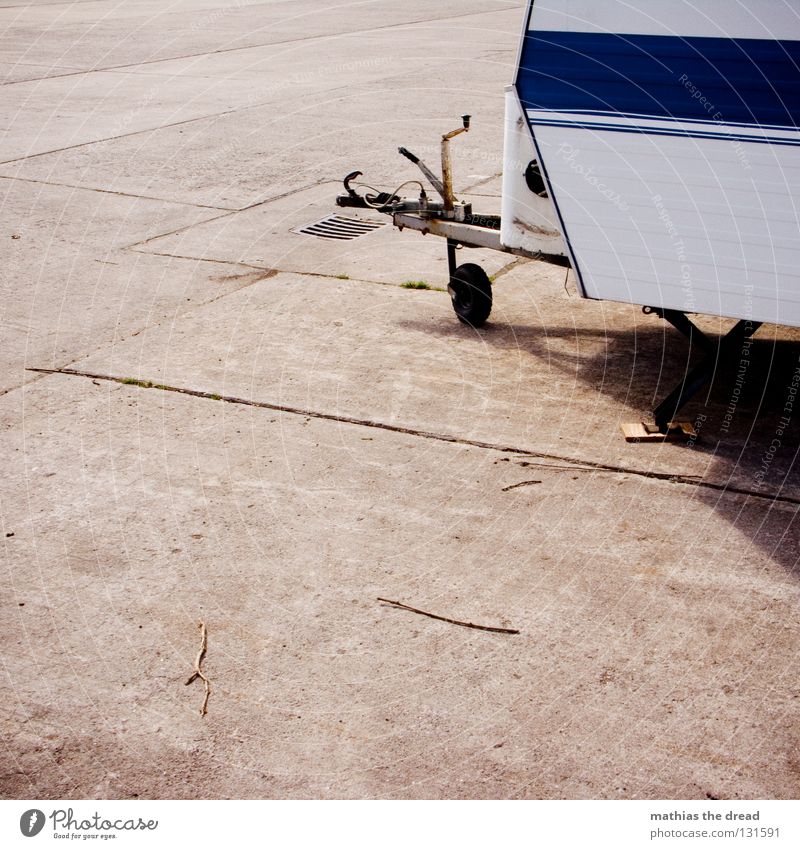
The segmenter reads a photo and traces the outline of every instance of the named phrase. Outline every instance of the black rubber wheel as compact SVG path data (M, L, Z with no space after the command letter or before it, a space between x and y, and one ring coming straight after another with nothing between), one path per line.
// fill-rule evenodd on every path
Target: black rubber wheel
M479 265L472 263L465 263L458 267L450 280L448 291L451 297L454 311L460 321L473 327L480 327L485 323L491 313L492 305L492 290L491 283L485 271Z

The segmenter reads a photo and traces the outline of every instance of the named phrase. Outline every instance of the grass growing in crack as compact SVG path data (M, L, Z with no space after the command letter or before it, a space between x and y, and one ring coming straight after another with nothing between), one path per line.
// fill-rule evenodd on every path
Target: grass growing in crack
M442 292L446 290L433 286L423 280L409 280L411 281L406 281L401 284L402 288L418 290L426 290Z
M153 388L161 390L170 390L168 386L151 382L152 381L141 380L133 378L124 378L119 381L126 385L132 385L147 389Z
M336 276L335 274L335 279L344 280L348 280L350 279L349 275L345 274L337 274Z
M127 378L115 378L118 382L122 384L135 386L146 389L154 389L166 391L180 391L173 387L166 385L155 383L151 381L137 379L135 378L125 377ZM213 393L208 394L204 393L196 393L201 397L205 397L211 400L218 401L222 401L224 397L219 394Z

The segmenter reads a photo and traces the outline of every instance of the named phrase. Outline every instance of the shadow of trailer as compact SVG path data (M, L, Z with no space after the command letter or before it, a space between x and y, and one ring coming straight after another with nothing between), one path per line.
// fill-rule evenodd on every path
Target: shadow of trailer
M526 12L514 83L506 89L501 216L481 215L453 194L450 141L470 128L470 115L441 141L441 177L405 147L398 151L418 167L440 199L434 200L422 182L409 181L395 191L360 194L350 186L361 172L348 175L337 205L372 209L391 215L395 225L446 239L450 279L448 289L458 319L477 328L487 320L492 306L492 285L484 270L475 263L457 264L456 251L462 247L488 248L572 268L582 297L636 304L671 324L705 355L654 410L653 420L622 427L626 439L692 438L692 425L676 420L681 409L712 377L720 362L748 356L747 341L764 322L800 327L800 219L794 196L800 163L800 15L775 0L753 0L746 11L715 0L682 0L668 7L646 0L617 5L555 0L545 5L530 0ZM704 335L688 315L704 314L737 320L731 330L718 341ZM409 183L419 184L418 197L401 197L398 192Z

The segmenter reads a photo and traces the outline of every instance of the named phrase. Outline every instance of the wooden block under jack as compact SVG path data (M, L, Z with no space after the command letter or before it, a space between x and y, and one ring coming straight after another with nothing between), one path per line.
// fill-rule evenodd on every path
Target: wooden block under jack
M686 441L696 439L697 433L691 422L670 422L666 433L657 430L654 425L649 425L643 422L621 423L621 429L626 441L630 442L653 441Z

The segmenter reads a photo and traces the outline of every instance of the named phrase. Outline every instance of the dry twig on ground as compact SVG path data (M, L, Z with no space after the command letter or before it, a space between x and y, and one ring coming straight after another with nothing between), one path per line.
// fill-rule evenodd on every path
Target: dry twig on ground
M469 628L496 633L515 634L520 634L519 630L498 627L479 625L442 616L409 606L401 602L378 597L377 601L387 604L437 620Z
M188 686L199 677L205 685L205 696L200 711L201 716L207 715L207 707L211 689L209 680L202 671L201 665L207 650L207 630L204 622L199 622L198 626L201 630L201 645L195 661L195 670L185 683Z

